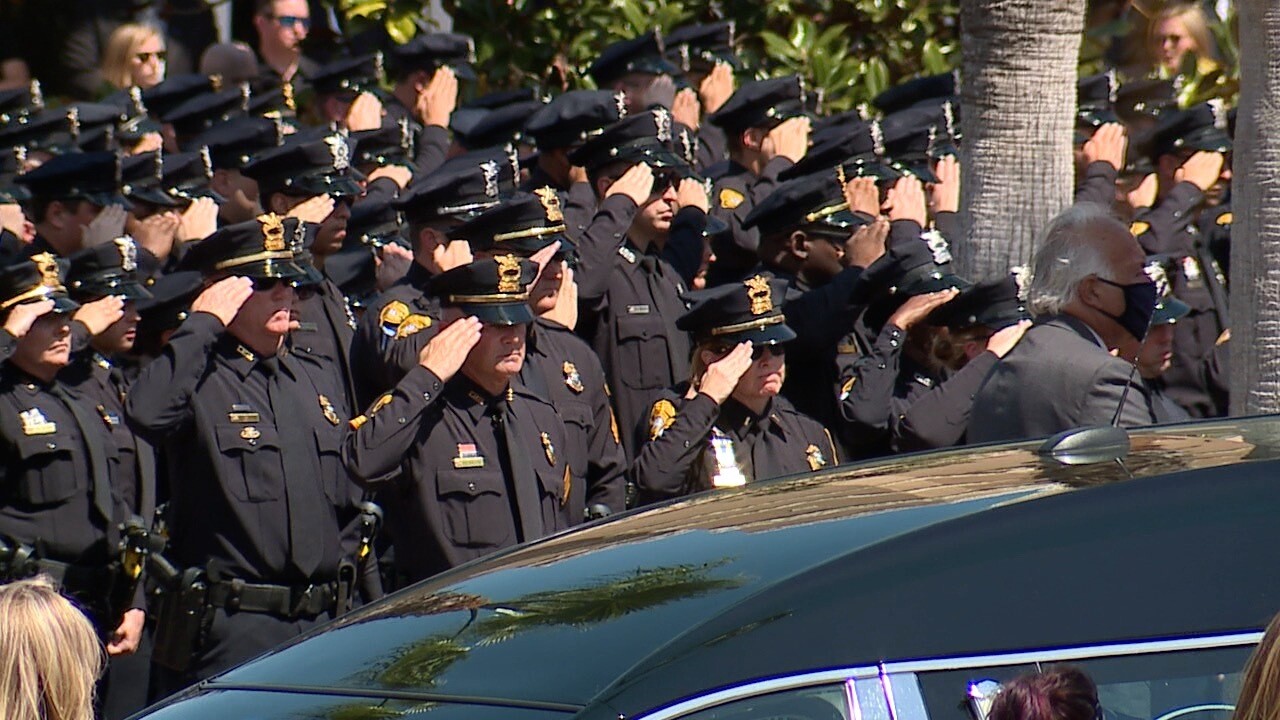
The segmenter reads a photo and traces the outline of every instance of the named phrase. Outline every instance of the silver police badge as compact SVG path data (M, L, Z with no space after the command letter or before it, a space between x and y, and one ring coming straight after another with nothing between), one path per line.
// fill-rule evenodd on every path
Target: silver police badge
M936 230L930 230L923 233L921 236L926 242L933 257L934 263L939 265L951 263L952 259L946 239Z
M492 160L481 163L480 168L483 174L484 186L485 196L497 198L499 194L499 189L498 178L500 169L498 164Z
M342 171L347 169L350 165L350 149L345 139L341 135L334 134L323 138L330 151L332 159L332 163L336 171Z
M125 272L134 272L137 268L137 248L134 240L130 235L125 235L112 240L121 256L121 269Z

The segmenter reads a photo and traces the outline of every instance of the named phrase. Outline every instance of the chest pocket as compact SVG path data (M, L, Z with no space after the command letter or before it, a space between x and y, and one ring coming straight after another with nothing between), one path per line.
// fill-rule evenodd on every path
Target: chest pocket
M617 319L618 364L615 369L623 384L636 389L656 389L669 387L674 381L669 363L667 329L662 317L651 308L649 314L637 315L620 315ZM625 313L625 307L619 310Z
M571 472L576 482L585 479L590 451L592 433L596 431L610 432L608 428L595 428L593 424L593 415L590 407L578 402L562 402L556 408L564 423L566 434L565 456L570 466Z
M354 498L355 484L348 482L341 458L341 445L343 437L340 427L326 428L317 427L314 431L321 475L326 495L330 501L336 505L343 505L349 500Z
M73 459L73 454L79 443L78 437L60 433L40 436L21 437L15 442L20 473L15 484L16 495L22 500L37 505L52 504L64 502L87 488L88 482L87 472L79 470Z
M494 467L463 469L444 469L437 475L437 485L444 536L456 546L469 548L500 547L514 543L514 526L511 514L511 507L506 498L506 485L494 458Z
M249 502L259 502L280 499L283 495L282 460L280 456L280 444L276 428L262 424L228 424L215 426L215 435L219 452L223 459L224 469L219 474L224 486L234 499Z

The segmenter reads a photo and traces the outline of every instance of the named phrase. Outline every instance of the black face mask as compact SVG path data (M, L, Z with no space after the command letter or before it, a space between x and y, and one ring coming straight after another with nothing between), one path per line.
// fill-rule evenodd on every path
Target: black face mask
M1130 284L1121 284L1099 277L1098 280L1106 284L1119 288L1123 291L1125 302L1125 310L1118 316L1106 314L1118 323L1136 339L1142 341L1147 334L1158 298L1158 289L1156 283L1148 281Z

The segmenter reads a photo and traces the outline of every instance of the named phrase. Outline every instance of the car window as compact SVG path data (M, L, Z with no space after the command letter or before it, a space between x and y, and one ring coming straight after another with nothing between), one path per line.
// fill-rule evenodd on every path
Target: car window
M813 687L755 696L730 702L682 716L682 720L850 720L849 703L845 684Z
M1229 720L1238 693L1241 672L1253 647L1239 646L1076 660L1067 663L1083 670L1095 681L1106 720ZM974 720L965 700L970 684L989 679L1003 682L1023 674L1050 666L1028 664L920 673L918 679L930 720Z

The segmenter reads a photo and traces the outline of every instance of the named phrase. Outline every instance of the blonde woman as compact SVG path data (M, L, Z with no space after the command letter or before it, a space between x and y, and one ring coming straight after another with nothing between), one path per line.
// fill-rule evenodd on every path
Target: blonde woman
M1148 44L1150 55L1158 73L1163 77L1170 77L1180 74L1185 57L1189 52L1196 58L1198 72L1203 73L1218 67L1214 58L1216 46L1209 28L1207 15L1197 2L1173 2L1165 7L1151 19L1148 36Z
M1246 665L1233 720L1275 720L1280 717L1280 614L1272 619L1261 641Z
M145 90L163 81L165 76L167 54L165 41L159 30L153 26L138 24L124 24L117 28L111 35L107 43L102 60L103 79L115 89L123 89L135 86Z
M105 657L93 626L83 614L57 592L47 578L42 576L0 585L0 709L0 714L7 720L92 720L95 683L103 671Z

